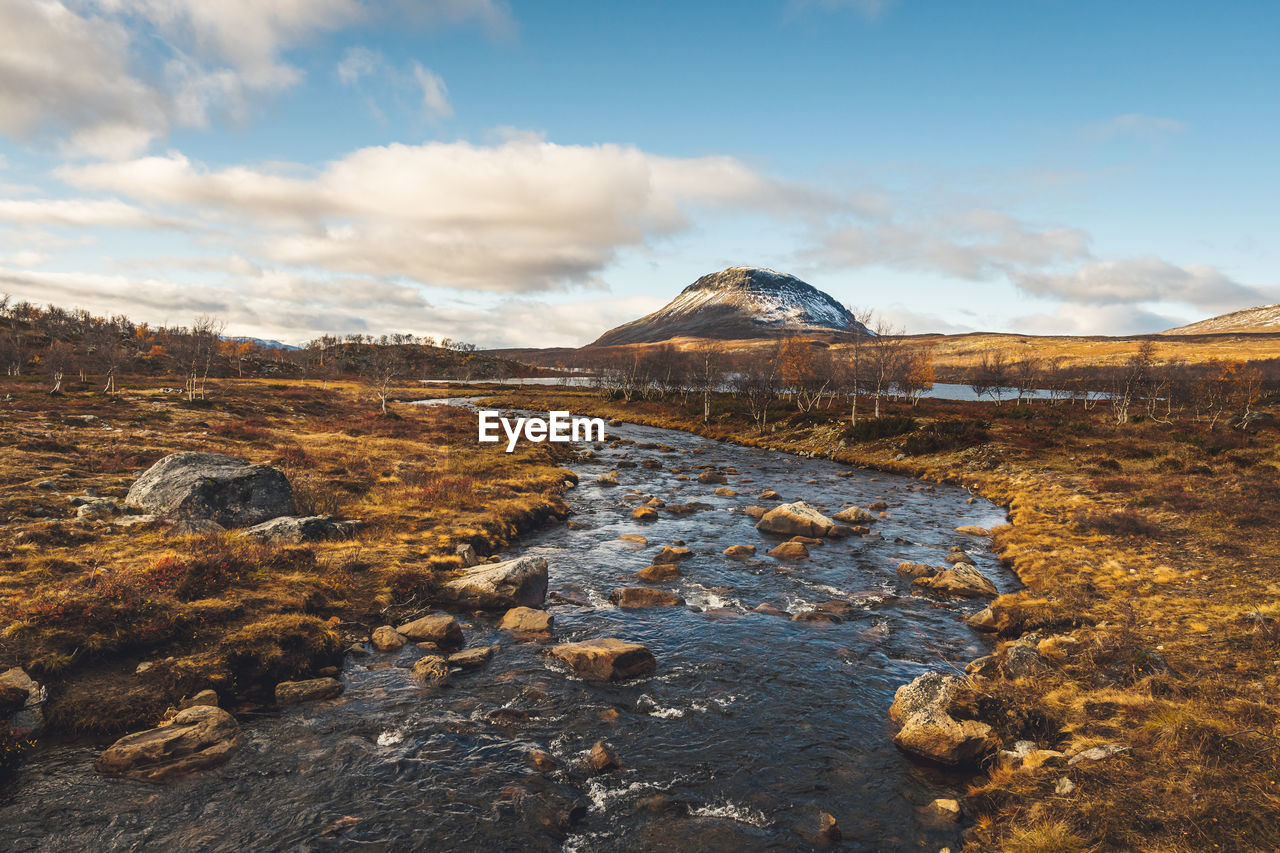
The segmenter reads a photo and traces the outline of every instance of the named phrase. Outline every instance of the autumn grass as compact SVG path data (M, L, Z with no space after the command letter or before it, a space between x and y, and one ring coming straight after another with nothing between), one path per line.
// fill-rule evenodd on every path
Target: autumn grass
M584 390L518 390L502 392L494 404L607 416L798 454L813 454L938 482L959 484L1008 508L1011 523L995 530L991 546L1026 586L992 604L1001 642L1034 642L1053 669L1042 678L975 680L961 707L995 726L1005 743L1025 738L1067 754L1109 743L1125 750L1109 760L992 771L975 778L965 805L977 820L966 836L968 851L1274 851L1280 848L1280 461L1280 432L1270 425L1253 434L1191 422L1116 424L1108 411L1042 403L1021 407L938 400L889 407L890 416L915 418L915 430L878 438L870 427L861 441L847 429L847 412L819 407L805 416L779 402L774 429L760 436L739 404L727 395L715 401L710 422L703 424L700 405L669 399L610 403ZM1055 793L1063 776L1077 786L1069 795Z
M112 398L86 392L51 398L33 382L7 381L0 393L13 395L0 411L0 569L0 668L19 665L51 689L46 714L54 733L111 733L149 725L180 699L209 686L230 702L267 700L275 683L337 663L350 636L421 609L438 580L462 566L454 550L465 541L485 555L501 552L518 534L565 513L561 494L571 473L557 467L557 446L524 444L513 455L475 441L474 415L451 407L397 405L386 418L357 385L223 380L206 403L189 404L155 384L136 383ZM121 500L134 478L163 455L182 450L218 451L281 467L294 485L299 512L361 519L365 526L351 539L294 546L261 546L234 535L178 536L163 521L124 528L113 519L78 521L69 498L87 491ZM431 397L437 392L405 387L401 398ZM137 677L133 670L144 660L153 665Z

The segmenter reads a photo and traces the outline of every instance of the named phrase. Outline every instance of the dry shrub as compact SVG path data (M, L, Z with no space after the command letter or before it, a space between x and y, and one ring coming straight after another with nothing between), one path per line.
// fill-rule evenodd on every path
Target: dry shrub
M1162 528L1142 513L1132 509L1123 509L1109 512L1082 513L1077 516L1076 522L1078 526L1085 530L1113 536L1159 538L1165 533Z

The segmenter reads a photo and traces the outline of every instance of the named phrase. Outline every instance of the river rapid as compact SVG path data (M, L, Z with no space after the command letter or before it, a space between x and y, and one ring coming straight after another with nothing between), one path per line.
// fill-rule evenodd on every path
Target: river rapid
M934 850L957 843L959 827L930 818L922 808L935 798L956 795L964 780L913 762L894 748L886 717L895 689L927 669L957 667L987 652L991 642L962 622L983 603L918 595L895 569L901 560L939 565L949 547L961 543L1003 593L1018 585L978 539L954 533L955 526L1003 524L1004 510L956 488L713 441L678 432L626 424L609 428L616 440L594 446L596 458L573 464L582 482L567 495L573 521L524 538L501 557L533 553L548 560L555 642L614 636L647 644L659 661L655 674L619 684L585 684L544 653L549 643L519 643L495 629L500 614L460 614L469 646L499 643L502 650L480 670L456 674L447 689L426 688L410 679L408 668L422 652L347 658L342 698L241 718L248 743L228 764L160 785L101 777L92 768L99 744L45 746L21 769L0 802L0 848L11 850L426 850L705 851L810 849L818 813L834 815L844 836L837 850ZM744 511L766 487L827 512L884 499L890 507L871 535L811 546L808 561L784 562L763 555L780 539L762 536ZM689 607L618 609L607 602L611 589L643 585L631 576L664 546L679 541L693 550L678 579L657 585L683 595ZM804 623L751 611L763 602L794 614L832 600L853 605L839 624ZM577 765L595 741L604 739L616 749L623 768L591 776ZM645 523L632 520L634 506L647 497L706 508ZM696 480L703 465L727 470L729 497ZM549 751L560 769L540 774L528 763L531 748ZM756 544L757 556L746 560L723 557L726 546ZM596 477L616 468L620 485L598 486ZM646 536L647 546L619 539L624 533Z

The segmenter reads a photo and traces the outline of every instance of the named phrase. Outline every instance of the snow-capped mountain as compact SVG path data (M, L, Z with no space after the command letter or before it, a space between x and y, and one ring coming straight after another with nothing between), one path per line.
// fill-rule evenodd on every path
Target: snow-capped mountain
M1234 333L1280 333L1280 304L1261 306L1228 313L1163 332L1162 334L1211 334Z
M785 333L824 332L870 334L845 307L830 296L794 276L767 269L751 267L734 267L698 278L662 309L606 332L592 346L603 346L657 342L677 337L736 339L770 337Z

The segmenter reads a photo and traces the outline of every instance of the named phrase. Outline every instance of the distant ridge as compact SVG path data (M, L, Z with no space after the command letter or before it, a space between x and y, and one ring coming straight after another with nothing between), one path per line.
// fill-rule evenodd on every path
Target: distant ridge
M1235 311L1187 325L1167 330L1160 334L1212 334L1235 333L1280 333L1280 303Z
M757 267L734 267L698 278L662 309L606 332L591 346L605 346L659 342L678 337L737 339L773 337L783 334L821 332L851 334L870 334L843 305L829 295L792 275Z

